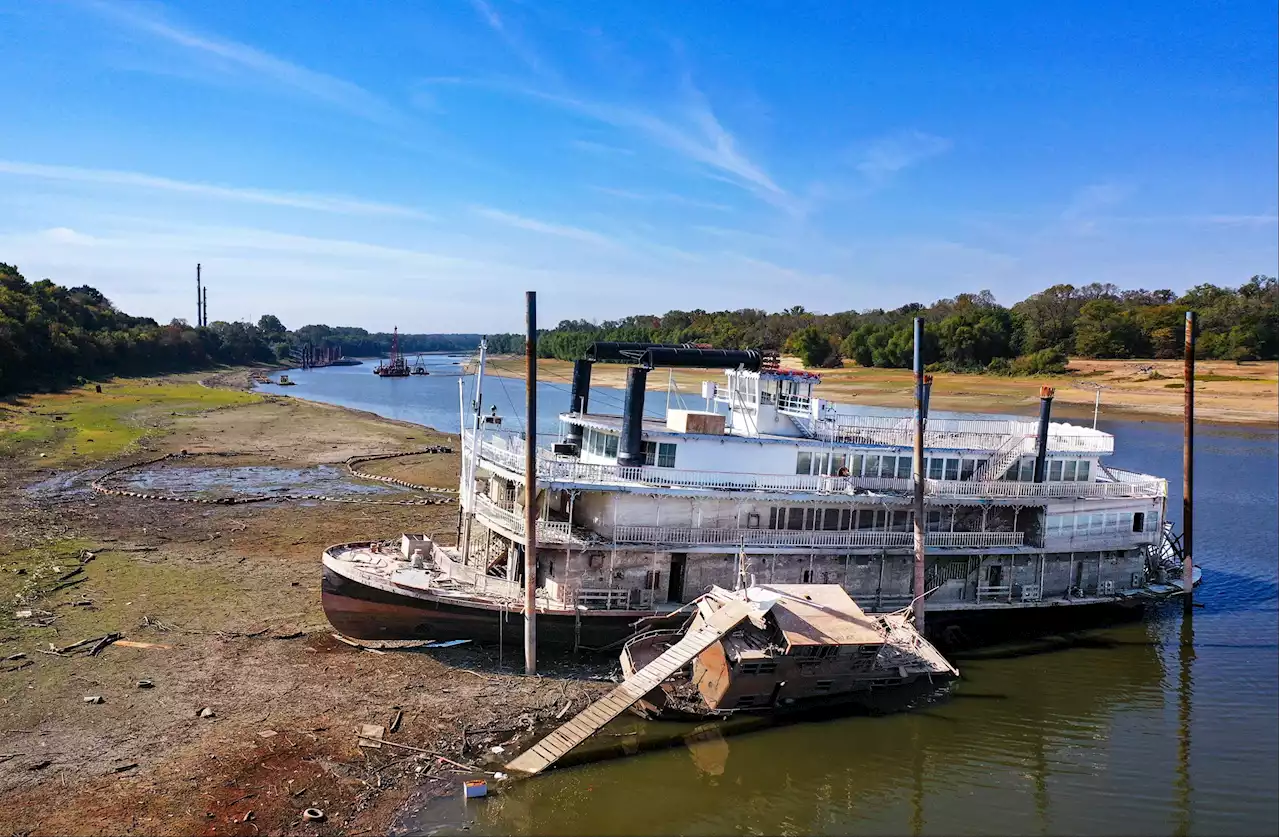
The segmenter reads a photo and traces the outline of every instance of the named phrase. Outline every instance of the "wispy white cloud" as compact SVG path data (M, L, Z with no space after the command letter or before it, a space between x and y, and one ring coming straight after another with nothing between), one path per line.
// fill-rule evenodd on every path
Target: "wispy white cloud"
M247 79L256 84L269 83L292 93L320 101L365 118L380 121L389 121L396 118L396 111L382 99L354 83L304 67L243 43L198 33L171 23L147 7L139 5L110 4L96 0L86 0L84 5L107 18L185 50L188 54L202 57L223 70L245 74Z
M635 150L587 140L575 139L569 142L569 145L580 150L594 154L605 155L611 155L634 156Z
M78 246L92 246L101 243L101 239L78 232L73 229L65 227L56 227L41 231L40 235L45 239L56 244Z
M1084 219L1097 214L1098 211L1121 203L1133 192L1132 188L1121 184L1110 182L1104 182L1089 185L1077 190L1060 214L1061 219L1069 221Z
M168 191L216 199L268 205L338 214L395 216L429 221L432 217L417 210L402 206L343 197L232 187L178 180L134 172L49 165L0 160L0 174L56 181Z
M488 207L472 207L472 212L483 218L517 228L548 235L561 237L602 246L615 246L615 241L599 233L576 227L551 223L525 217Z
M730 183L746 189L771 202L787 208L794 208L789 196L763 169L738 148L736 138L722 126L701 94L694 95L683 112L687 125L669 121L639 108L617 105L525 88L517 88L517 92L572 110L623 130L629 130L646 139L725 176Z
M951 148L952 143L948 139L916 130L907 130L883 136L865 145L856 154L856 168L873 184L883 184L901 171L919 164L928 159L944 153Z
M536 73L555 78L556 74L533 47L528 43L519 31L502 17L487 0L471 0L471 4L485 24L499 36L515 56Z
M607 187L593 186L593 190L616 197L631 201L647 203L675 203L692 207L720 211L731 211L731 207L724 204L694 199L676 193L645 193Z

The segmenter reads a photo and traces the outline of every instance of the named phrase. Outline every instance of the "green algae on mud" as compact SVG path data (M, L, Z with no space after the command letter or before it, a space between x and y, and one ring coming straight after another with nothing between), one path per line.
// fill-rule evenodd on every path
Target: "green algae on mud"
M171 417L254 403L264 400L257 394L201 386L192 375L161 379L114 379L98 385L102 391L98 393L94 386L85 386L53 394L21 396L10 400L0 413L0 454L43 454L50 464L61 464L74 459L94 461L128 452L142 439L166 426Z

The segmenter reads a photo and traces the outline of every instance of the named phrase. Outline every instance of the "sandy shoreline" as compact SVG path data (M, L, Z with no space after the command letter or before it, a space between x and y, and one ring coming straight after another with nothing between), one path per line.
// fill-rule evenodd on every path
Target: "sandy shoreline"
M11 515L0 531L0 593L13 603L0 612L0 723L5 743L0 749L0 832L42 834L382 834L412 795L457 792L461 776L439 761L389 747L374 751L356 746L359 724L401 725L387 738L473 765L488 757L493 744L517 750L528 733L570 704L578 711L607 685L584 678L599 667L544 658L539 678L525 678L512 668L519 655L472 648L363 651L334 640L319 604L320 551L330 544L424 530L452 543L457 506L355 506L277 502L251 506L159 502L96 494L86 486L102 464L141 460L170 452L235 451L235 463L304 470L341 462L351 455L416 450L438 443L457 447L457 437L337 406L245 391L247 370L104 383L103 388L17 399L0 412L0 430L15 442L0 449L0 503ZM370 463L365 470L422 484L457 487L457 455L429 454ZM74 650L64 657L40 652L114 632L123 638L94 657ZM309 806L325 811L323 822L305 822L300 815Z
M1140 420L1181 421L1183 416L1182 361L1163 360L1097 360L1073 359L1065 376L1010 378L982 375L937 374L934 378L931 406L935 409L983 413L1036 414L1042 384L1055 387L1055 414L1078 421L1092 421L1095 394L1092 385L1102 385L1100 417ZM1280 418L1280 385L1277 362L1198 361L1195 388L1197 422L1275 428ZM835 370L814 370L823 376L817 394L827 400L870 406L909 408L912 404L911 372L904 370L867 369L848 366ZM675 370L671 377L686 400L699 405L702 380L723 381L722 373L711 370ZM486 374L522 379L526 376L524 356L498 356L488 359ZM539 359L539 378L565 386L571 381L572 364L566 361ZM593 370L594 385L621 388L625 382L626 365L596 364ZM649 391L665 391L668 386L668 370L655 370L648 378ZM802 368L795 358L783 358L787 368Z

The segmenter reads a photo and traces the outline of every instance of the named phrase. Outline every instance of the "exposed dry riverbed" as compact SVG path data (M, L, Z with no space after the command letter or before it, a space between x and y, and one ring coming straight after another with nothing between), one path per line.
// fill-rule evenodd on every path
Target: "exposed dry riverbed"
M396 505L423 494L352 479L341 468L349 457L457 445L456 437L350 410L247 392L247 372L231 372L197 381L199 376L123 381L0 404L0 590L0 788L0 832L40 834L384 834L395 813L414 795L457 791L464 772L431 755L400 747L362 748L356 736L360 724L388 726L387 740L480 768L496 744L512 753L532 728L585 705L608 684L586 679L588 667L572 660L544 661L542 678L517 675L513 655L480 648L362 650L334 639L320 607L320 550L333 543L423 531L451 544L457 521L456 504ZM349 493L384 505L282 500L240 505L156 501L96 493L89 485L111 467L182 451L236 454L227 461L189 455L116 476L111 486L199 499L283 489L303 493L314 477L326 495ZM431 453L367 463L361 470L432 486L457 487L457 454ZM113 644L70 645L116 634ZM308 807L325 812L322 821L302 818Z

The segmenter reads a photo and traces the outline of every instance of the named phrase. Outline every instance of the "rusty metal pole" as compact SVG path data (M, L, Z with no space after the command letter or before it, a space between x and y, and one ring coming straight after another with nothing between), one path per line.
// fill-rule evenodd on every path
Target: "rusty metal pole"
M1189 615L1193 609L1193 536L1194 416L1194 390L1196 313L1190 310L1186 314L1184 368L1184 437L1183 460L1184 481L1183 490L1183 570L1184 612Z
M914 321L914 360L913 364L915 388L915 426L913 456L914 496L914 544L913 611L917 630L923 633L925 622L924 581L925 567L924 470L924 393L925 381L923 373L922 350L924 319L917 317Z
M525 628L524 643L526 675L536 675L536 563L537 541L537 418L536 405L537 357L536 292L527 290L526 384L525 497L525 553L524 560Z

